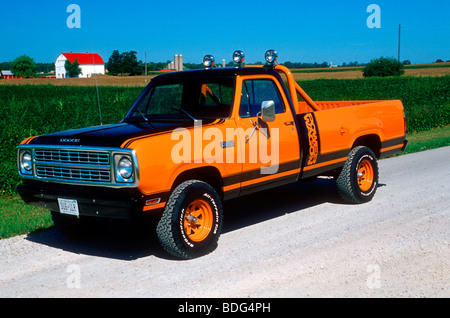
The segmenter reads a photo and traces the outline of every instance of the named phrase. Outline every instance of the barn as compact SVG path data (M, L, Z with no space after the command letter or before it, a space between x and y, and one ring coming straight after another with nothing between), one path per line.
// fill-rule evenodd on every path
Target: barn
M16 78L16 76L9 70L2 70L0 73L2 74L0 74L3 79L9 79Z
M81 69L80 78L88 78L95 74L105 74L105 64L101 56L96 53L71 53L61 53L58 57L55 63L55 72L57 78L63 78L67 77L65 66L65 61L68 60L72 63L77 59Z

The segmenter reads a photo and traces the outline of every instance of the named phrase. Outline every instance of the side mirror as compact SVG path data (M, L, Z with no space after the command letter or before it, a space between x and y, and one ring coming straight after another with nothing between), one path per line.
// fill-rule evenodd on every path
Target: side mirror
M261 116L263 121L266 122L271 122L275 120L275 104L273 100L268 100L270 101L263 101L261 104Z
M267 122L271 122L275 120L275 104L273 100L268 100L270 101L263 101L261 104L261 112L259 113L258 114L256 123L253 123L254 127L246 141L247 144L248 142L256 130L258 128L263 135L268 139L270 138L270 134L269 129ZM261 114L261 117L258 115Z

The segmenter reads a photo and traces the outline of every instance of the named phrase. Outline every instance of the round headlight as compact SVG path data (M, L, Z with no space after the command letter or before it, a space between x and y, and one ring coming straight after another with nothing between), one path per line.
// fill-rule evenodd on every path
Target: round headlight
M266 62L270 64L274 64L276 61L278 56L276 51L274 50L267 50L265 54L265 58Z
M21 161L21 165L24 170L29 172L30 171L32 170L32 158L31 153L28 152L24 152L22 155Z
M131 161L128 157L124 157L118 161L118 171L121 177L125 179L129 179L132 176L133 172L133 165Z
M215 59L214 56L210 55L205 55L203 59L203 65L207 68L213 67L215 63Z
M244 64L245 56L244 52L238 50L234 52L232 58L235 63L240 65Z

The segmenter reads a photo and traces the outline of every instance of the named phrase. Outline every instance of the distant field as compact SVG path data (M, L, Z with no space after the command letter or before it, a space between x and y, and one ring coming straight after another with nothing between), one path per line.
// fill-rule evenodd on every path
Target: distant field
M145 76L119 76L100 75L87 79L83 78L55 79L42 79L38 78L34 79L18 79L0 80L0 85L22 85L26 84L33 85L77 86L93 86L97 85L102 86L145 86ZM330 79L354 79L363 78L363 67L345 67L341 68L292 69L292 72L295 80ZM448 63L419 64L406 66L404 76L421 77L425 77L429 76L436 77L450 75L450 62ZM152 72L152 74L147 76L147 83L154 77L164 72Z
M363 71L364 67L345 67L347 68L304 69L292 70L295 80L327 79L354 79L363 78ZM410 65L405 67L405 72L404 76L421 77L425 77L429 76L436 77L450 75L450 63L440 63L436 64L426 64Z
M126 87L137 86L145 86L145 76L118 76L102 75L98 75L90 78L67 78L63 79L47 78L21 79L16 79L0 80L0 85L41 85L64 86L97 86L95 85L104 86L122 86ZM148 83L151 79L157 75L150 75L147 77Z

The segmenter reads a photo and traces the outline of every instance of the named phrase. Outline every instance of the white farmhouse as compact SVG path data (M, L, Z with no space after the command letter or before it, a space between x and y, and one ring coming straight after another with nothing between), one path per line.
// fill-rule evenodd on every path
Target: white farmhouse
M105 74L105 64L102 58L96 53L71 53L61 53L58 57L55 63L55 70L57 78L67 78L67 73L65 67L65 61L68 60L72 63L77 59L81 69L80 78L88 78L95 74Z

